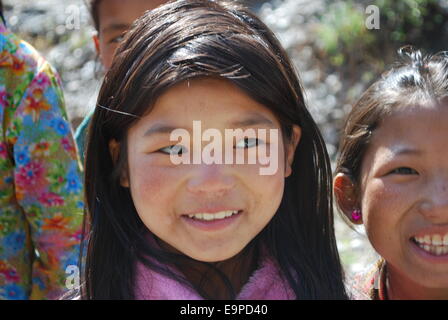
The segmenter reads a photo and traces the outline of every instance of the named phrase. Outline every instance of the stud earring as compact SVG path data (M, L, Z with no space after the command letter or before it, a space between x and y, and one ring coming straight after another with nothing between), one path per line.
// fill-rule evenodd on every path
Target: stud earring
M351 214L351 217L354 222L358 222L362 217L362 214L360 209L354 209Z

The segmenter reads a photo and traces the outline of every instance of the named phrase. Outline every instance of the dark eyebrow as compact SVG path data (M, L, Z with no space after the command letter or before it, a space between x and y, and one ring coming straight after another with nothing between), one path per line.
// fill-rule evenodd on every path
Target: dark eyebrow
M422 153L422 151L416 149L405 147L399 147L395 150L393 150L394 154L397 155L421 155Z
M101 30L102 34L103 33L110 31L126 31L129 29L130 25L122 23L114 23L116 24L111 24L102 29Z
M265 117L260 114L256 113L251 113L246 119L238 120L230 122L230 126L235 127L240 127L242 128L257 125L266 125L272 127L277 127L274 123L274 122Z
M156 124L150 128L144 133L143 137L146 137L151 135L160 134L169 134L175 130L180 128L178 127L177 127L161 124ZM191 132L191 129L186 129L186 130Z
M259 114L252 114L251 116L245 119L240 120L232 121L228 123L229 126L235 128L242 128L257 125L265 125L276 128L274 122ZM144 132L143 137L158 134L170 134L175 130L180 128L168 125L162 124L164 123L160 123L154 125ZM181 128L186 130L192 133L192 128Z

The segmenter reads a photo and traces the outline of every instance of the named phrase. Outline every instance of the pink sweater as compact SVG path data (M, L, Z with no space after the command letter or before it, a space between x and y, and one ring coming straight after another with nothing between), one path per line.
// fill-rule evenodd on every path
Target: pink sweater
M290 300L295 299L295 294L288 284L285 279L281 277L279 269L275 261L268 257L264 257L260 266L251 276L238 295L236 300ZM203 298L194 290L166 276L160 274L151 270L141 263L137 263L137 270L135 296L137 300L203 300Z

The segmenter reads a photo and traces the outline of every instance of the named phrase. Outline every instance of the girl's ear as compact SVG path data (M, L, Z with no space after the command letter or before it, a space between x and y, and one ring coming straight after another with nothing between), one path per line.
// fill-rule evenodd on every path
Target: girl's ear
M95 33L92 37L97 54L99 56L101 55L101 51L98 35L96 34Z
M109 142L109 149L111 156L114 165L117 165L118 160L120 152L120 143L115 140L116 139L111 139ZM127 175L124 171L120 176L120 182L121 186L125 187L129 187L129 181Z
M356 187L349 175L342 173L338 173L334 179L333 187L336 200L339 207L347 218L355 224L362 224L362 217L358 219L354 220L352 215L355 210L360 210L358 203L357 195L356 191Z
M293 133L291 142L286 146L286 159L285 174L285 178L290 176L292 173L292 165L294 158L295 151L300 141L301 137L301 129L298 125L293 125Z

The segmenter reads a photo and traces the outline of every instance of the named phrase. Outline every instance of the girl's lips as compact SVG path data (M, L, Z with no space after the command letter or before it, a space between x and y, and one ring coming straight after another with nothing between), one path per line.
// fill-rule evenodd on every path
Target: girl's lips
M215 231L223 229L236 222L237 222L244 212L243 210L239 210L238 213L226 218L213 220L203 220L191 218L187 215L182 215L181 217L187 224L192 226L203 231Z

